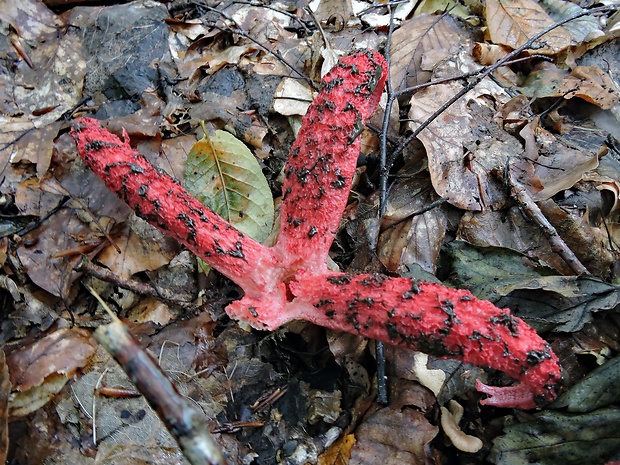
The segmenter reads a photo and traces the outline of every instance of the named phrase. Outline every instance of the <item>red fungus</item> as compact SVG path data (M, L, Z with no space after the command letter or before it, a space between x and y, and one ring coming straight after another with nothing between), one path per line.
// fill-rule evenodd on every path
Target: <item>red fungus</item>
M129 145L126 133L123 141L102 127L96 119L82 117L73 127L71 132L77 144L78 152L92 171L102 178L109 189L115 193L135 211L137 215L180 242L206 262L241 286L250 296L263 296L266 289L274 289L280 281L277 272L278 261L273 251L243 234L188 193L179 183L164 172L155 168L147 159Z
M260 329L273 329L293 319L302 319L327 327L362 335L389 343L500 370L523 383L509 388L493 388L478 382L477 389L492 396L481 403L506 407L533 408L539 403L554 399L561 375L557 359L546 342L520 319L486 301L478 300L467 291L452 289L433 283L375 275L354 275L327 272L326 259L346 202L359 151L359 135L366 120L377 106L387 75L385 60L374 51L358 51L342 59L324 78L322 90L309 109L285 169L280 236L275 248L266 248L238 231L191 196L172 178L151 166L148 161L124 142L100 127L95 119L83 118L72 129L79 154L115 193L151 224L180 241L197 255L243 288L246 296L225 308L229 315Z
M382 275L353 275L341 273L329 273L319 276L310 276L301 272L297 281L289 283L294 297L289 313L323 326L360 335L390 344L422 351L429 354L459 359L471 364L497 369L524 383L516 392L514 387L484 389L482 384L479 391L499 396L486 400L482 404L528 408L534 408L541 401L553 399L561 376L557 358L547 343L539 337L531 327L505 309L500 309L489 302L477 299L468 291L448 288L439 284L403 278L388 278ZM500 397L510 393L512 397Z
M361 51L343 58L324 78L322 90L312 104L304 118L284 171L283 200L281 208L281 228L276 248L284 265L291 271L302 269L320 273L326 271L327 256L347 201L352 180L360 150L360 136L367 118L371 116L379 102L387 76L387 66L381 55L371 51Z

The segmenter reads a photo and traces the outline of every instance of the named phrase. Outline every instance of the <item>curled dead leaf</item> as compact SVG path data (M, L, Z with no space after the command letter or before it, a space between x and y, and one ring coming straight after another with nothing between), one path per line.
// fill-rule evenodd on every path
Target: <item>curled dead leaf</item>
M423 414L413 409L407 408L400 410L393 410L389 408L383 408L372 414L356 429L356 443L351 450L350 465L358 465L367 464L400 465L404 463L426 463L428 444L434 439L438 432L438 428L430 424Z
M608 74L598 67L594 66L576 66L564 81L560 87L559 92L566 99L570 99L574 97L578 97L603 109L608 110L614 107L620 99L620 96L613 81Z
M71 377L78 368L84 367L89 359L95 352L96 344L89 331L79 328L63 328L38 340L34 343L10 354L7 358L11 382L14 390L23 392L43 383L46 377L55 373Z

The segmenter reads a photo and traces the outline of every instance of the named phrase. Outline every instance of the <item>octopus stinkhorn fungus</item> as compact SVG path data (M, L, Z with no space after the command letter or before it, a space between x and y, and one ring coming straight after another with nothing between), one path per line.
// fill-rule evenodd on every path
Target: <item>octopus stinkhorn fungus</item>
M521 382L516 386L500 388L477 383L478 390L491 396L481 403L505 407L532 408L555 398L561 375L558 361L548 344L520 319L486 301L479 300L470 293L427 282L376 275L357 275L329 272L326 266L327 256L346 203L360 148L359 134L378 104L387 76L387 67L382 55L364 49L342 58L324 78L322 89L305 116L285 170L281 215L281 229L277 244L271 248L262 245L237 230L190 195L171 177L155 168L141 155L131 148L126 133L123 141L100 126L97 120L82 117L71 129L80 155L94 172L142 218L179 241L199 257L243 288L246 295L226 308L231 317L248 322L256 328L272 330L291 320L302 319L327 327L442 356L457 358L475 365L498 369Z

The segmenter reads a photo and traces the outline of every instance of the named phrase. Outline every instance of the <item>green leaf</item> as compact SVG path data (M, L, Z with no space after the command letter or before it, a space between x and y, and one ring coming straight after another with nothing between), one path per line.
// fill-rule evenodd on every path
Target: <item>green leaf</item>
M522 281L528 278L537 278L544 274L549 274L547 270L542 267L535 268L525 263L525 258L522 254L505 248L493 247L477 247L462 241L454 241L445 246L445 257L449 262L449 269L444 272L449 272L451 277L451 283L457 287L463 287L468 289L479 298L495 302L506 295L505 287Z
M587 412L620 401L620 390L616 387L620 385L620 355L608 361L604 364L596 368L583 379L578 382L559 398L553 405L554 408L566 407L569 412Z
M479 248L463 242L454 241L445 248L452 278L451 283L469 289L477 297L491 301L498 306L518 309L515 313L539 331L552 330L559 332L573 332L579 330L592 319L592 313L612 309L620 304L620 286L615 286L589 276L548 276L553 270L540 266L534 268L526 263L529 259L516 252L505 249L491 247Z
M217 130L213 136L207 135L193 146L188 156L185 171L185 186L190 193L245 234L260 242L264 241L270 234L274 219L274 207L272 195L266 179L257 160L243 143L228 132Z
M497 465L558 465L602 464L620 450L620 408L607 408L580 415L546 411L534 415L531 421L510 426L505 429L505 434L496 438L488 460Z

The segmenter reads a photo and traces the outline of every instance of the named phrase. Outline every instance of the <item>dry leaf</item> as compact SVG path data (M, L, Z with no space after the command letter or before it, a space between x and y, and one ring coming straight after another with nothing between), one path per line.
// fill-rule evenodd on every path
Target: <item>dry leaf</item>
M543 10L539 3L532 0L486 0L486 18L491 41L496 44L505 45L514 49L518 48L538 33L556 22ZM558 27L543 36L529 48L533 53L544 54L554 54L572 45L572 39L569 33L562 27Z
M67 250L80 250L84 243L82 239L89 238L91 251L105 239L96 237L88 226L80 220L73 209L63 208L46 220L46 228L38 228L25 236L26 240L21 243L17 249L18 256L31 280L38 286L55 296L68 296L72 284L79 275L73 271L73 267L79 258L79 253L75 252L69 255L64 255Z
M11 163L17 163L23 161L29 162L37 165L37 176L40 180L45 175L50 165L52 157L54 142L59 130L63 123L59 121L42 127L38 129L34 129L26 133L20 139L15 141L16 150L11 157Z
M596 276L607 277L618 259L618 255L615 249L611 249L609 241L609 234L604 225L597 227L589 223L588 212L568 204L562 207L558 206L551 198L538 203L542 212L555 228L571 250L575 253L582 263Z
M552 250L549 242L543 235L539 227L526 219L518 207L513 207L506 211L495 212L489 211L474 213L469 211L462 217L457 234L456 239L466 241L473 245L481 247L501 247L519 252L537 261L543 262L564 274L572 274L565 262Z
M423 56L432 52L438 52L441 56L435 56L436 60L454 54L455 50L461 48L461 32L454 19L449 16L421 15L404 22L401 27L395 31L392 38L390 75L393 91L399 91L412 86L429 82L431 75L431 69L421 67Z
M423 414L411 408L405 408L401 410L393 410L389 408L382 408L365 419L358 427L356 431L356 443L351 450L350 465L401 465L405 463L426 463L427 457L427 446L434 439L438 432L438 428L430 424Z
M509 156L518 156L523 150L519 140L503 131L492 116L496 111L487 94L494 92L490 84L490 90L485 90L484 81L481 85L451 106L417 136L426 149L428 160L428 167L435 192L460 209L478 211L499 206L505 201L505 194L503 189L492 176L492 169L504 167ZM409 117L412 121L411 126L414 130L444 103L462 88L460 84L454 83L441 84L419 91L412 97Z
M527 185L534 200L538 201L550 198L563 190L571 188L583 177L584 173L594 169L598 166L598 156L603 148L603 140L584 128L576 126L566 128L566 134L554 134L541 126L539 118L535 117L519 133L525 142L525 149L526 157L515 164L529 173L520 181Z
M7 358L7 364L9 368L11 382L14 390L23 392L41 384L47 376L55 373L72 376L78 368L85 366L88 360L95 350L96 344L89 331L78 328L63 328L40 339L34 343L10 354Z
M600 68L593 66L577 66L564 81L560 87L559 93L563 95L566 100L575 97L580 98L605 110L613 108L620 101L620 96L615 84L607 73L603 72Z
M108 267L111 271L125 279L139 272L147 270L155 270L169 263L180 250L179 243L160 232L143 220L132 214L130 220L124 226L114 246L110 246L103 250L97 260ZM120 247L121 253L118 252L115 246Z
M472 53L473 57L481 64L485 66L491 65L503 58L511 51L503 46L494 44L482 43L475 43Z
M382 263L392 272L407 271L410 265L417 264L425 271L432 273L436 271L437 261L447 227L447 221L445 213L441 208L434 208L420 215L411 216L425 208L438 199L430 184L430 179L425 175L421 177L405 177L406 181L397 183L391 188L386 211L384 217L384 222L393 223L381 233L377 248L377 254ZM403 172L398 174L404 176Z
M351 449L355 443L355 436L352 434L345 434L330 446L331 447L318 457L318 465L347 465L350 459Z
M309 106L313 99L312 91L298 80L290 78L284 78L278 86L274 98L273 110L276 112L286 116L299 115L305 115Z
M321 23L333 26L338 30L345 28L351 20L356 18L355 17L352 6L351 0L320 0L319 6L315 12L316 17L321 21Z
M34 0L0 0L0 19L10 24L18 33L22 38L28 41L44 41L52 38L58 34L58 28L62 26L62 21L43 4L45 3Z

